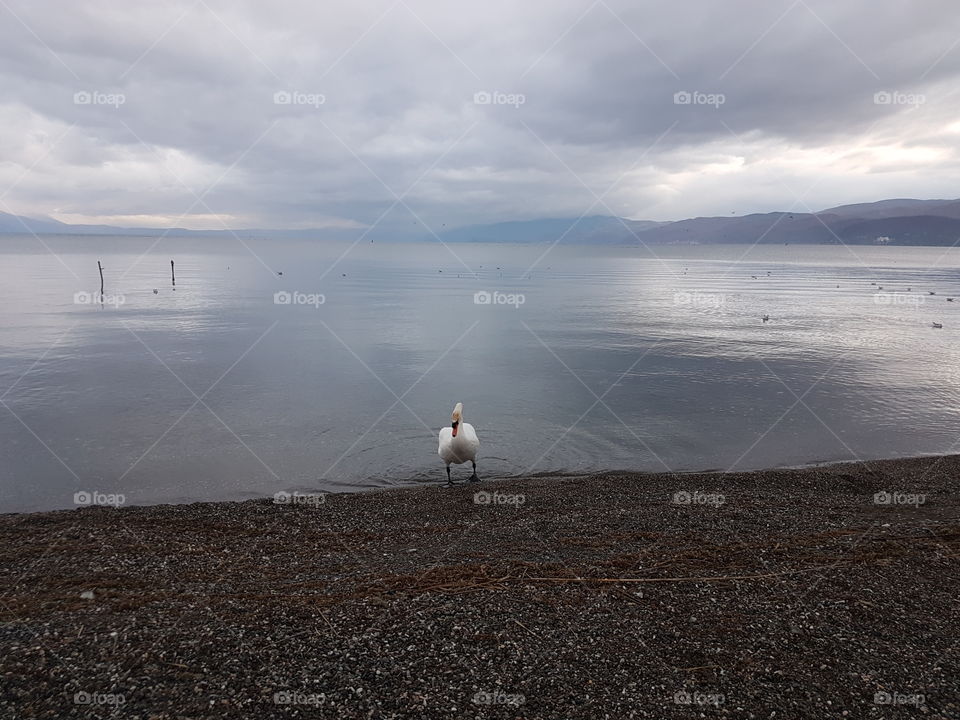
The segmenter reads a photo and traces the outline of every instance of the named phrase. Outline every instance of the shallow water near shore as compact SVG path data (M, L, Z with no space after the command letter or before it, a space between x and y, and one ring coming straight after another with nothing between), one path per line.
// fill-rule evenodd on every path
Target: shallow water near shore
M741 469L951 452L958 440L960 299L960 250L940 248L773 246L643 247L398 244L327 244L299 241L70 237L6 237L0 245L6 280L0 288L0 512L73 507L76 491L120 492L132 504L247 498L288 490L344 491L443 479L435 438L458 400L481 437L481 477L548 471ZM105 303L99 304L98 259L105 265ZM170 285L170 258L176 260L177 290Z

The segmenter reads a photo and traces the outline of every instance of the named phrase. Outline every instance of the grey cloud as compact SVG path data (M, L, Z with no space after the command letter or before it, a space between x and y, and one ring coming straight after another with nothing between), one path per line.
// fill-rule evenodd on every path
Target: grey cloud
M873 198L868 194L951 195L958 102L950 89L960 68L960 20L950 2L769 2L765 1L669 3L503 2L473 6L441 2L301 3L239 5L225 2L181 3L143 8L103 2L29 3L24 0L0 9L0 81L6 169L0 163L0 184L8 185L34 166L4 201L13 211L178 216L231 166L205 199L211 210L261 226L301 226L316 217L371 225L393 201L411 185L443 154L443 159L411 189L407 202L428 224L462 224L549 215L577 216L616 180L623 179L594 211L677 217L789 206L796 198L772 178L801 190L826 175L808 201L823 206ZM674 94L682 91L723 94L721 106L674 104ZM474 93L493 90L525 96L518 106L474 103ZM880 90L926 96L920 108L874 102ZM74 104L78 91L124 94L123 105ZM275 104L275 92L323 95L323 104ZM823 167L804 167L798 158L842 155L849 148L850 160ZM884 144L916 149L915 158L883 156L869 149ZM382 221L384 227L405 227L414 220L401 206ZM51 141L75 123L59 146ZM190 187L182 188L165 163Z

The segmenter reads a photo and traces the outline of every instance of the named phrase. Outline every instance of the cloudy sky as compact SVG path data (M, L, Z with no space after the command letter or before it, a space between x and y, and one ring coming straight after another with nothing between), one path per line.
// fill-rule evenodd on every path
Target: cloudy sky
M589 213L658 220L780 209L806 210L889 197L956 197L960 132L960 19L955 0L766 0L696 1L559 0L459 2L448 0L293 1L209 0L120 3L110 0L0 0L0 211L78 222L202 228L399 227L419 220L433 227Z

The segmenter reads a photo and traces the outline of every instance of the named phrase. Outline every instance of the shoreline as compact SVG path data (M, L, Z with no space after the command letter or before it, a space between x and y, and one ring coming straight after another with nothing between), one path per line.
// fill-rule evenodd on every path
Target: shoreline
M960 717L960 610L960 454L727 473L608 473L529 476L443 488L428 485L331 494L318 504L275 504L269 499L0 514L0 663L6 686L0 697L0 716L45 718L109 717L123 698L121 714L147 718L278 717L690 717L690 712L733 717L875 717L893 703L934 716Z
M702 469L698 470L651 471L623 469L573 471L550 471L483 478L481 484L509 483L530 480L572 480L611 476L629 476L638 478L667 476L676 477L698 476L709 477L745 476L790 471L808 471L845 466L868 466L880 463L925 461L960 457L960 453L950 454L933 453L862 461L840 461L826 460L794 465L787 465L739 470ZM0 512L0 518L80 511L93 507L107 507L111 509L169 507L200 505L239 504L257 502L272 502L272 495L265 495L240 499L171 501L139 504L123 504L117 508L105 505L79 506L41 510L27 510ZM408 483L386 486L362 487L351 490L290 489L285 491L332 497L412 491L443 487L444 481L439 477L436 481L412 480ZM466 486L464 480L457 480L455 487Z

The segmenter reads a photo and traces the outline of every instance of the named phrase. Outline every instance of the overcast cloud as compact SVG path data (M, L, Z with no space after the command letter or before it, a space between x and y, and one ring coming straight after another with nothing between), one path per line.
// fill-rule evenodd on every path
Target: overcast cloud
M0 22L0 210L76 222L203 228L233 227L408 226L416 218L433 227L587 213L660 220L781 209L805 210L890 197L957 197L959 123L960 17L955 0L670 2L568 1L470 3L416 0L361 2L161 2L1 0Z

